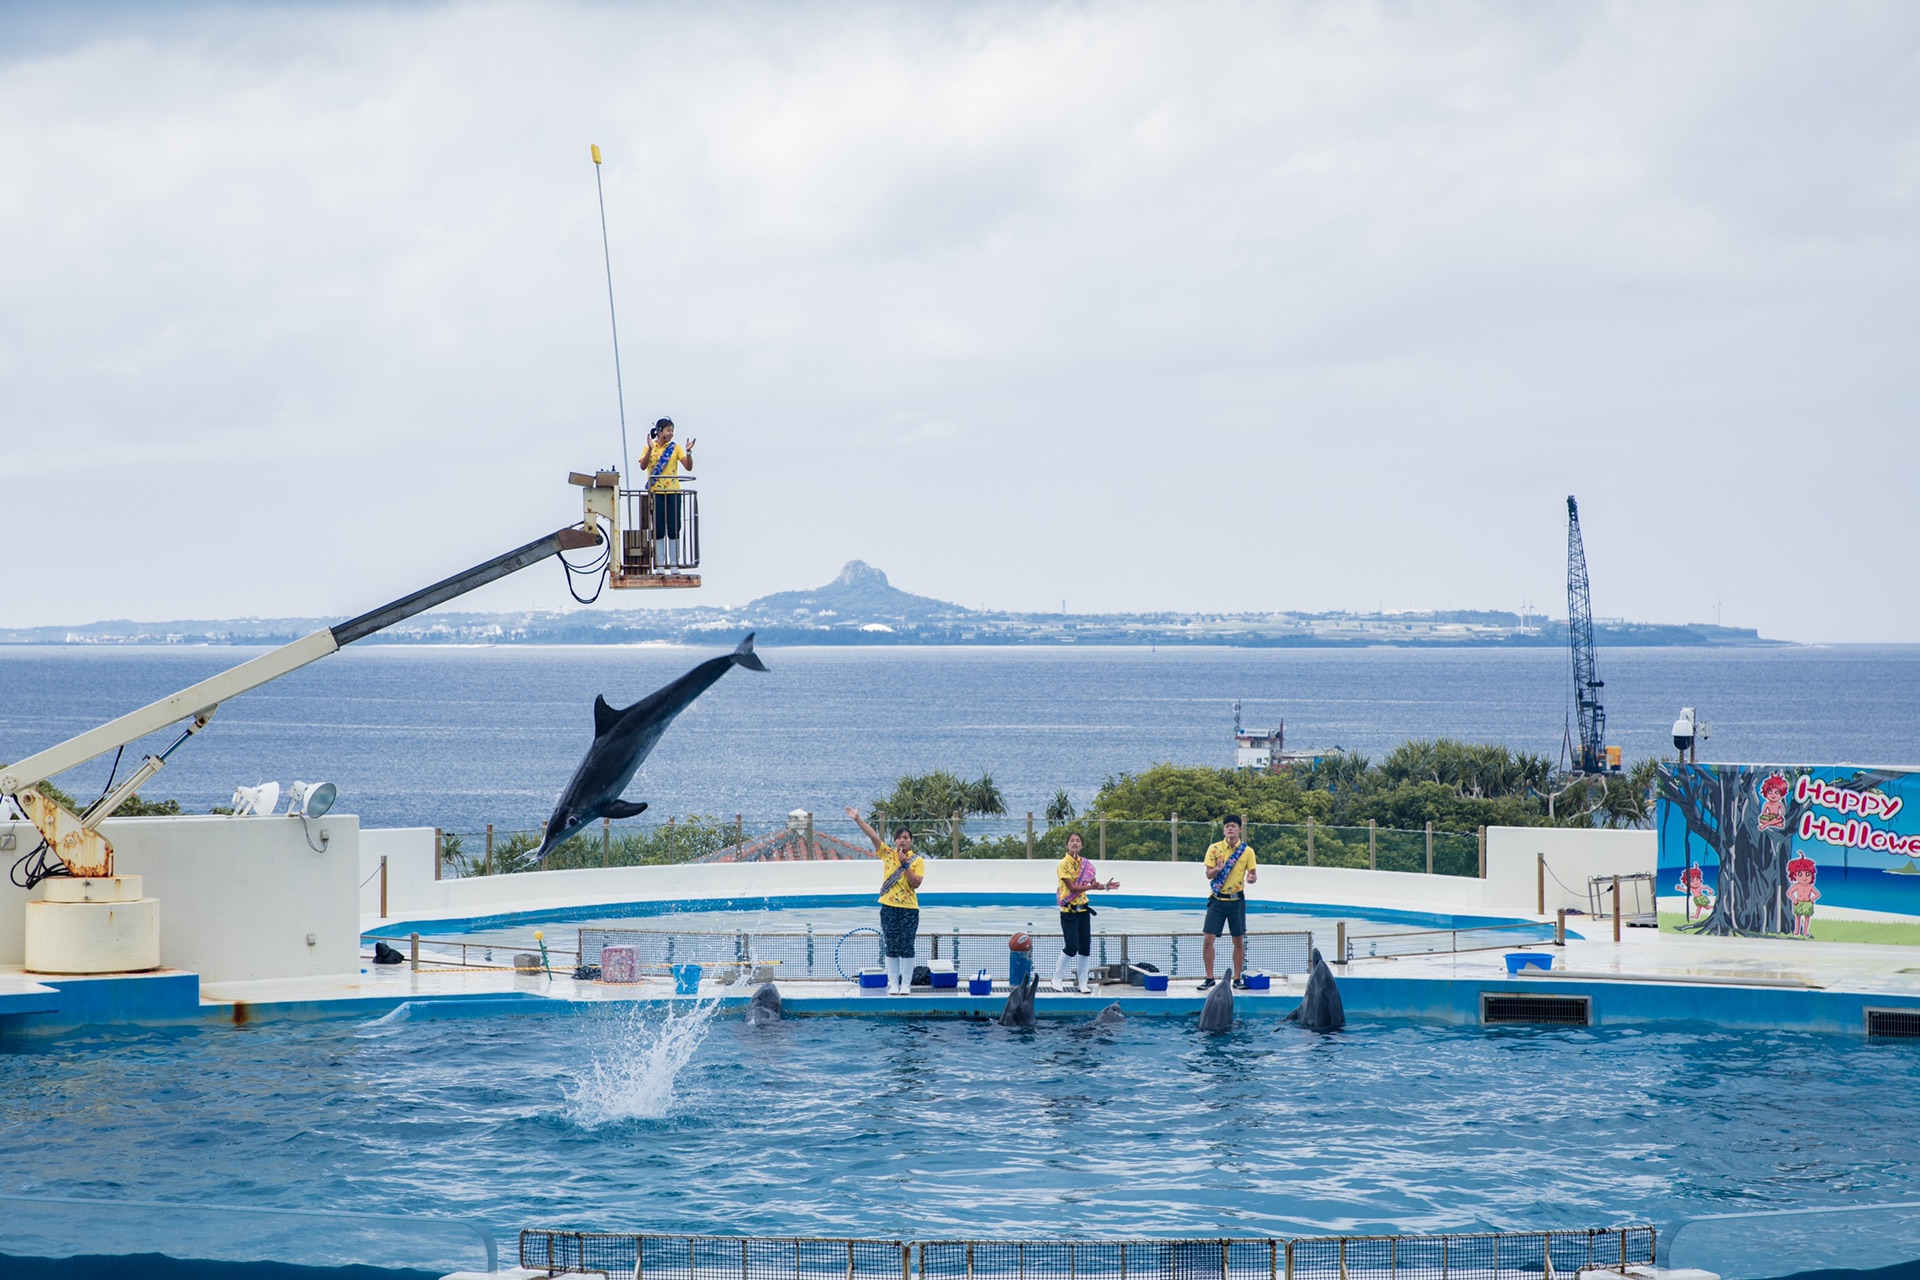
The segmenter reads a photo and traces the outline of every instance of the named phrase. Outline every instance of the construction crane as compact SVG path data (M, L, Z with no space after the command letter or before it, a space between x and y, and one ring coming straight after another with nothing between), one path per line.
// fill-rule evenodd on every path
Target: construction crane
M1568 621L1573 669L1576 712L1579 724L1579 742L1572 769L1581 775L1606 773L1611 763L1605 741L1606 716L1599 692L1605 683L1597 678L1589 580L1575 496L1567 496L1568 521Z

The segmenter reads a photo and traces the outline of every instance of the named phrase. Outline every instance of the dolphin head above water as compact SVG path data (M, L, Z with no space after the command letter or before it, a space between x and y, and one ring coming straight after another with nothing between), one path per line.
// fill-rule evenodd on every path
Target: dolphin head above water
M1029 974L1025 981L1010 992L999 1019L1000 1025L1013 1028L1032 1028L1035 1019L1034 1002L1039 980L1036 974Z
M683 676L623 710L613 708L602 695L594 700L595 738L555 805L535 860L543 861L549 853L597 818L621 819L636 816L647 808L646 803L621 800L620 795L674 718L735 665L762 672L767 669L754 652L751 632L731 654L707 660Z
M1228 1031L1232 1026L1234 1019L1234 1005L1231 976L1216 985L1207 995L1199 1016L1198 1030L1212 1032Z
M781 997L776 986L771 981L760 985L750 998L744 1015L749 1025L762 1025L782 1020L783 1016Z
M1310 976L1302 1002L1283 1020L1295 1022L1307 1029L1326 1031L1341 1030L1345 1024L1343 1001L1330 969L1316 948L1310 954Z

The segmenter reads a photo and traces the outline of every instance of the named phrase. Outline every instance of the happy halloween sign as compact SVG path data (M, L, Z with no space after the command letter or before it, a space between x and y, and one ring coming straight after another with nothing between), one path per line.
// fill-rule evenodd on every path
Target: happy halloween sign
M1920 805L1920 772L1849 767L1662 764L1658 778L1655 815L1661 895L1684 898L1685 930L1710 934L1815 936L1821 909L1861 910L1920 917Z

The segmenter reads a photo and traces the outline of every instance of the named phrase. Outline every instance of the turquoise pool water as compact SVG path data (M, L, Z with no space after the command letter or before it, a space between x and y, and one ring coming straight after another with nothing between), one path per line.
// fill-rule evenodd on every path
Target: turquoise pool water
M165 1198L205 1203L477 1218L504 1234L534 1224L600 1229L774 1234L1119 1236L1516 1228L1672 1222L1702 1213L1911 1198L1920 1152L1909 1101L1920 1080L1920 1046L1694 1028L1651 1033L1367 1023L1331 1037L1246 1022L1225 1037L1199 1037L1185 1020L1139 1020L1111 1033L1051 1022L1027 1033L968 1023L828 1018L761 1027L642 1008L447 1021L271 1022L249 1026L98 1030L0 1043L0 1140L8 1154L0 1192Z

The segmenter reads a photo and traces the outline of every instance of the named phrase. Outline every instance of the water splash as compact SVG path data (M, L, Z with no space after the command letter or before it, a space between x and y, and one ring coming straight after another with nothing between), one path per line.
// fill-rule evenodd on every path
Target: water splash
M669 1006L663 1014L637 1002L597 1023L590 1062L566 1091L570 1120L589 1129L636 1119L661 1119L670 1113L675 1100L677 1079L707 1035L721 1002L705 998L684 1009Z

